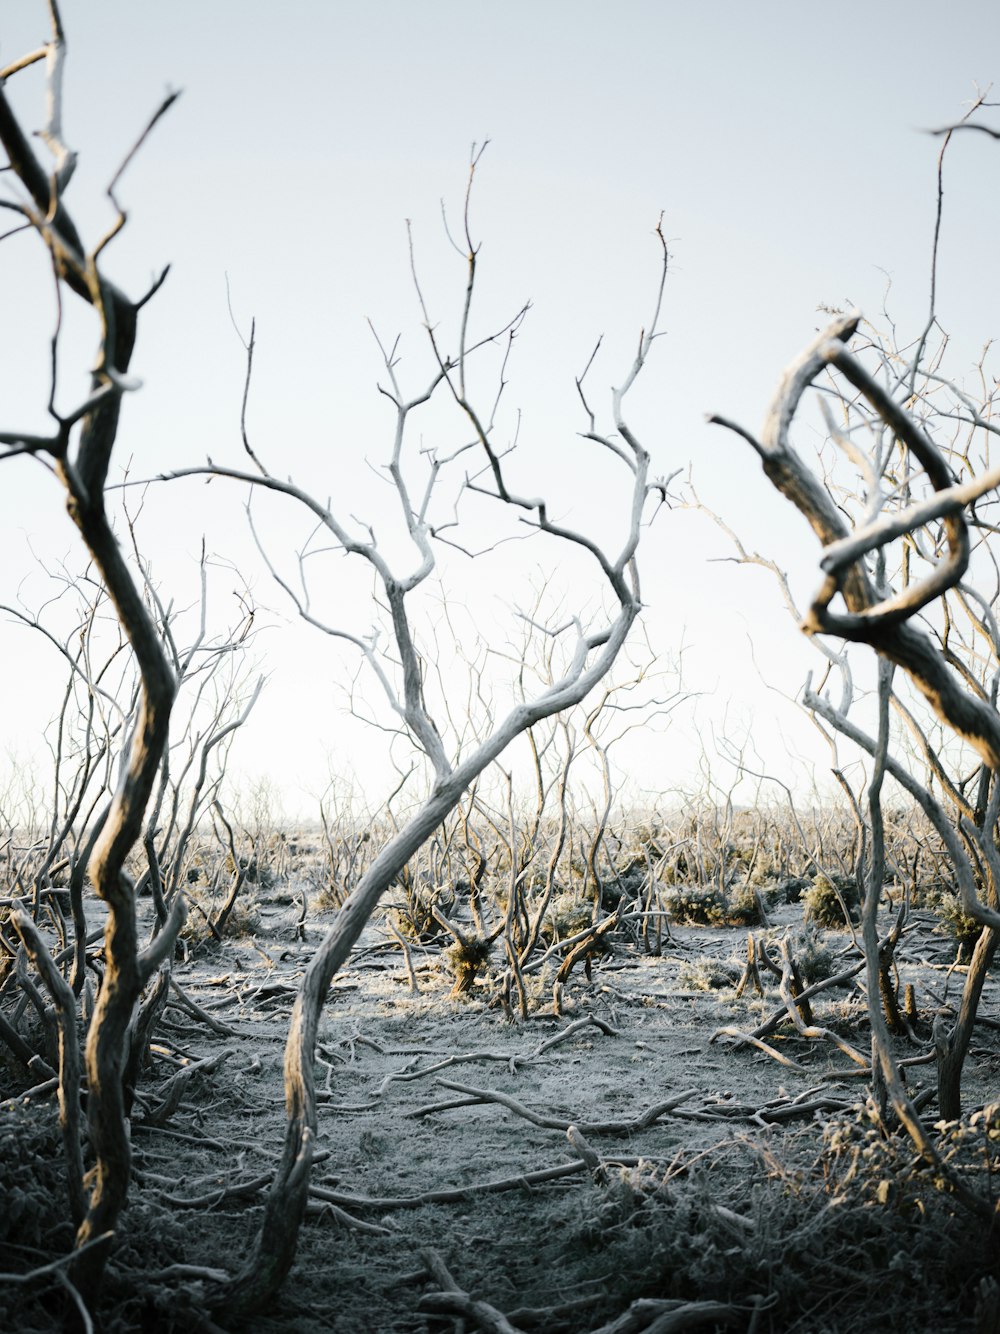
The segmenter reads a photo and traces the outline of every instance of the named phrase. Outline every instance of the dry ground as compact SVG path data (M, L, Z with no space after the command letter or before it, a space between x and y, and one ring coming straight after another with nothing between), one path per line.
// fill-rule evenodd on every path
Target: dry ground
M924 1186L894 1186L892 1197L837 1179L847 1155L813 1168L834 1123L865 1130L851 1109L865 1093L847 1058L827 1042L807 1043L786 1026L772 1042L807 1068L803 1075L748 1047L709 1038L723 1024L749 1029L779 1005L777 992L736 1000L732 984L700 990L705 960L740 961L747 936L741 929L675 928L657 958L623 947L569 984L570 1012L511 1023L481 995L455 1001L441 955L413 950L420 992L413 994L399 951L374 926L349 968L336 978L322 1024L318 1071L322 1160L295 1268L275 1306L249 1327L255 1330L418 1332L462 1328L423 1309L436 1255L462 1290L504 1311L519 1330L585 1331L615 1319L636 1299L719 1299L735 1307L730 1327L755 1331L966 1330L989 1328L975 1313L978 1286L992 1263L985 1237L970 1246L953 1211L917 1198ZM260 1215L261 1189L282 1144L282 1049L296 981L326 922L310 914L304 941L296 938L293 896L259 893L254 934L198 946L175 973L185 993L215 1019L218 1033L178 1004L167 1010L133 1126L136 1184L111 1271L104 1315L107 1331L211 1328L203 1307L211 1270L236 1269L246 1255ZM0 1194L26 1221L7 1230L5 1270L25 1270L58 1252L69 1232L52 1228L59 1178L52 1103L32 1112L8 1103L2 1131L32 1143L20 1156L35 1184L9 1166ZM901 951L903 980L913 980L924 1016L957 997L961 983L952 948L919 913ZM0 1284L0 1328L25 1331L53 1328L47 1304L56 1285L48 1279L29 1288ZM995 1097L1000 1051L996 1029L982 1028L974 1045L965 1086L970 1109ZM856 982L822 998L817 1018L866 1048L862 995ZM565 1132L574 1123L606 1165L596 1178L582 1169ZM171 1114L159 1104L177 1072L228 1053L213 1069L195 1068ZM912 1092L933 1086L933 1066L909 1071ZM939 1236L942 1227L967 1260L964 1273ZM640 1129L643 1114L670 1099L678 1103ZM891 1163L913 1166L905 1143L891 1149ZM780 909L777 929L801 919L799 908ZM827 943L846 957L850 937L831 933ZM982 1013L996 1016L996 982L991 982ZM505 1095L545 1125L491 1094ZM531 1181L562 1166L569 1174Z

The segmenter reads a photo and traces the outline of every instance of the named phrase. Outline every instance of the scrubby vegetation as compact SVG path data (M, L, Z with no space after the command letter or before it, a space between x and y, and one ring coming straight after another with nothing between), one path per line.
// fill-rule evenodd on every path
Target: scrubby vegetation
M49 3L50 41L0 72L0 129L15 226L38 246L56 323L47 347L49 434L0 431L0 458L43 461L76 530L86 568L61 566L42 608L3 611L57 653L67 681L45 739L50 766L43 788L15 772L0 807L0 1328L14 1330L439 1330L446 1323L504 1334L644 1334L737 1328L756 1334L1000 1329L996 950L1000 937L1000 639L995 616L996 377L979 365L977 401L943 370L948 344L933 311L915 343L839 309L782 378L760 437L724 418L821 542L816 592L802 615L784 572L718 519L738 563L764 567L823 657L801 700L829 744L836 788L811 804L722 739L733 784L629 808L610 755L630 729L658 725L688 698L680 674L637 646L640 541L655 508L703 508L689 481L676 496L626 417L625 401L658 339L670 256L659 224L652 314L601 410L585 385L597 348L573 385L613 541L567 526L572 497L519 492L518 419L502 420L511 354L529 305L485 330L478 325L479 255L469 202L484 146L473 147L460 224L445 231L459 258L459 314L448 332L431 317L413 246L408 253L430 374L405 386L398 342L381 343L378 396L392 417L383 472L398 530L352 515L328 475L309 490L268 465L247 424L256 332L240 334L246 359L237 463L209 460L156 477L163 486L197 476L287 501L310 526L290 580L257 542L266 572L298 615L354 652L376 687L398 783L373 812L334 779L313 828L287 829L269 783L236 784L228 757L264 686L253 662L257 614L249 586L237 592L235 623L211 629L210 588L216 566L203 545L191 606L159 594L127 502L116 530L106 492L141 314L167 275L131 298L108 276L108 247L126 225L118 179L176 98L165 97L105 191L115 221L88 243L65 201L76 164L61 127L65 35L57 4ZM593 581L569 611L548 587L510 617L521 642L456 630L447 591L425 596L440 551L502 546L526 528L547 543L551 569L579 557ZM340 558L363 570L376 628L349 630L319 619L306 573ZM43 167L6 94L7 82L45 59L48 85ZM99 354L76 379L72 410L60 355L64 303L73 299L99 332ZM815 385L826 434L809 457L789 438L804 394ZM448 639L468 678L464 714L441 667ZM497 522L456 535L466 501ZM434 445L411 422L433 399Z
M963 1203L953 1180L992 1201L1000 1136L989 1093L1000 1050L987 1028L968 1076L969 1111L935 1130L934 1082L914 1064L913 1090L944 1167L923 1161L890 1113L857 1101L858 1081L837 1043L867 1047L859 952L842 918L822 928L780 886L802 879L808 855L795 847L784 813L762 810L744 824L754 839L785 842L786 870L763 885L767 928L725 911L700 922L674 912L677 903L722 903L714 873L723 854L705 819L700 836L708 883L664 884L655 871L687 817L662 810L643 820L622 813L612 826L617 854L649 869L610 910L598 908L568 848L555 862L555 892L545 897L558 825L539 819L533 846L520 845L521 879L512 907L507 853L485 858L474 896L468 878L433 886L419 857L334 989L317 1053L322 1147L334 1174L317 1173L293 1289L265 1319L322 1329L323 1256L337 1233L338 1275L366 1273L364 1289L383 1324L417 1329L432 1318L443 1265L461 1292L504 1311L515 1326L559 1330L595 1329L628 1308L636 1330L681 1307L705 1330L734 1324L759 1330L905 1328L937 1314L935 1328L972 1331L991 1309L996 1237ZM201 929L174 966L174 981L136 1087L136 1177L128 1229L107 1282L106 1329L195 1327L209 1315L229 1253L255 1220L279 1123L280 1043L302 967L330 909L312 903L301 928L301 885L316 885L328 856L323 835L298 832L282 867L240 889L253 915L236 905L219 935ZM25 1277L63 1254L69 1242L63 1150L51 1083L32 1075L6 1047L1 1133L8 1269ZM896 958L898 992L914 990L913 1037L895 1039L903 1060L929 1052L933 1016L948 999L950 956L935 912L914 911ZM54 1329L66 1291L48 1270L33 1281L0 1286L7 1327ZM42 1062L59 1056L32 1006L10 1021ZM204 881L233 876L226 844L198 838L196 856ZM463 867L462 839L480 835L473 809L438 834ZM931 834L916 816L893 849L899 863ZM342 1293L341 1328L365 1328L368 1307ZM523 1174L569 1170L525 1196L515 1186ZM522 973L531 1022L509 1024L517 1012L515 967ZM830 819L820 811L797 816L812 840ZM644 1125L644 1112L682 1089L688 1096ZM739 986L750 934L757 984ZM558 1126L580 1128L594 1163ZM369 825L371 856L392 829ZM606 850L597 865L605 883L615 876ZM508 1176L510 1189L482 1194L484 1185ZM806 992L810 1030L793 1000ZM12 830L6 857L27 844ZM526 932L540 911L539 930L530 950ZM413 1287L396 1280L409 1267Z

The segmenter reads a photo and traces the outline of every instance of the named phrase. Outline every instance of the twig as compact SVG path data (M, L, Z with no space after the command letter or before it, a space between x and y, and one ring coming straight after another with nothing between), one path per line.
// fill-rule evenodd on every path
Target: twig
M401 1070L391 1073L384 1078L376 1091L377 1096L384 1094L389 1085L395 1082L412 1082L458 1064L480 1061L500 1062L507 1065L511 1073L516 1073L518 1066L527 1066L537 1061L543 1054L587 1028L595 1027L608 1036L618 1036L618 1031L605 1021L595 1016L590 1015L576 1021L547 1039L527 1055L485 1049L443 1057L429 1065L416 1069L412 1068L418 1053L413 1053L412 1058ZM377 1045L366 1039L360 1039L371 1045Z
M62 1270L56 1270L55 1276L60 1285L67 1291L78 1313L84 1334L94 1334L94 1327L92 1319L84 1301L76 1287Z

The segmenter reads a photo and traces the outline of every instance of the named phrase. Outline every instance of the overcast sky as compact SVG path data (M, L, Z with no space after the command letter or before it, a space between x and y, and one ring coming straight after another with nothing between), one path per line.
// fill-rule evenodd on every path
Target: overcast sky
M617 517L604 463L592 461L576 434L585 426L573 384L599 335L606 338L591 377L596 407L625 373L656 293L658 254L653 229L662 210L672 255L661 340L633 396L631 416L660 473L691 466L699 492L754 544L789 567L803 593L810 588L816 553L795 515L781 509L745 445L702 422L714 410L757 428L782 368L826 319L817 307L855 303L876 319L886 301L904 339L918 332L926 315L938 141L924 131L957 119L974 90L997 77L1000 7L988 0L958 0L948 8L920 0L809 5L793 0L709 4L646 0L387 0L263 3L252 0L63 0L68 41L64 129L81 162L66 201L92 241L110 219L104 186L167 89L183 91L121 183L131 221L108 255L107 271L134 295L169 261L172 275L143 315L133 367L144 387L127 402L116 462L137 478L212 458L238 464L243 355L226 302L244 331L256 316L259 355L249 408L254 441L267 462L368 523L389 524L385 486L373 473L391 446L392 417L376 389L381 367L367 319L388 342L402 334L400 374L412 390L429 368L409 268L405 220L411 218L418 263L433 316L453 343L465 272L442 232L441 199L458 219L471 144L490 137L473 198L473 228L482 248L477 328L484 332L533 302L508 370L506 433L520 415L520 469L567 520L603 532ZM636 790L652 792L697 774L698 733L750 727L769 764L783 764L784 742L826 763L797 714L768 687L794 695L812 661L765 575L709 561L728 552L718 533L693 514L660 513L641 554L649 636L665 664L685 643L685 683L704 695L666 734L628 753ZM162 590L182 604L194 598L199 544L236 563L262 605L260 648L271 678L239 760L289 789L289 809L306 809L330 766L379 780L365 735L342 721L345 663L322 638L302 630L251 551L239 489L189 481L150 494L137 532ZM952 337L951 370L961 376L1000 326L1000 157L983 136L958 138L948 158L938 314ZM0 401L4 428L44 426L52 286L36 238L20 236L0 245ZM0 602L46 597L34 560L79 562L55 481L24 459L5 464L0 482ZM544 544L521 543L509 557L453 570L455 604L503 644L510 633L505 609L528 603L523 578L566 579L568 606L594 598L579 570ZM0 725L22 758L52 711L49 655L20 629L0 624ZM370 580L335 560L321 576L326 607L356 633L368 629ZM6 0L0 20L0 61L6 64L47 37L41 0ZM59 402L68 407L82 392L94 338L83 312L69 310ZM268 550L287 567L309 528L291 510L261 510ZM10 79L7 90L29 129L45 120L41 66ZM223 569L213 577L213 613L233 620L238 579Z

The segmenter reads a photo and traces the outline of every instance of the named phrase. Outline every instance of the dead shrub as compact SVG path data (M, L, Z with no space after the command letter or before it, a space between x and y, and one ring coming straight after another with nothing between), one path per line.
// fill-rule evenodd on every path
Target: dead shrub
M454 942L445 952L445 958L455 977L451 995L455 997L467 995L471 992L480 973L489 961L491 946L489 941L479 935L470 935Z
M787 938L791 954L804 984L808 986L832 976L835 970L836 961L833 952L814 922L808 919L803 925L786 932L770 933L769 939L774 936Z
M830 876L824 873L818 873L813 880L812 887L801 896L805 909L805 920L826 928L843 929L849 922L856 923L860 920L860 894L855 877L837 874Z
M622 1171L570 1207L569 1244L598 1255L618 1310L640 1298L720 1301L762 1312L761 1329L828 1332L874 1330L897 1334L925 1328L952 1334L970 1330L978 1295L997 1264L997 1239L937 1188L929 1172L914 1166L910 1142L864 1121L864 1113L857 1122L839 1122L827 1133L819 1161L814 1160L815 1141L806 1130L784 1142L780 1161L769 1148L744 1139L721 1145L711 1160L686 1169L681 1154L668 1166L646 1162ZM943 1134L961 1147L978 1179L988 1170L981 1147L985 1134L997 1153L1000 1124L995 1108Z
M668 888L664 896L665 905L672 919L681 925L726 926L754 926L763 925L759 901L754 886L739 884L726 891L717 886L675 885Z
M968 962L982 931L981 925L965 913L959 898L955 893L946 893L942 898L937 909L940 919L935 931L953 940L957 949L959 962Z
M678 971L678 985L681 989L700 991L719 990L734 985L738 981L742 971L740 966L731 962L704 957L695 961L683 963Z

